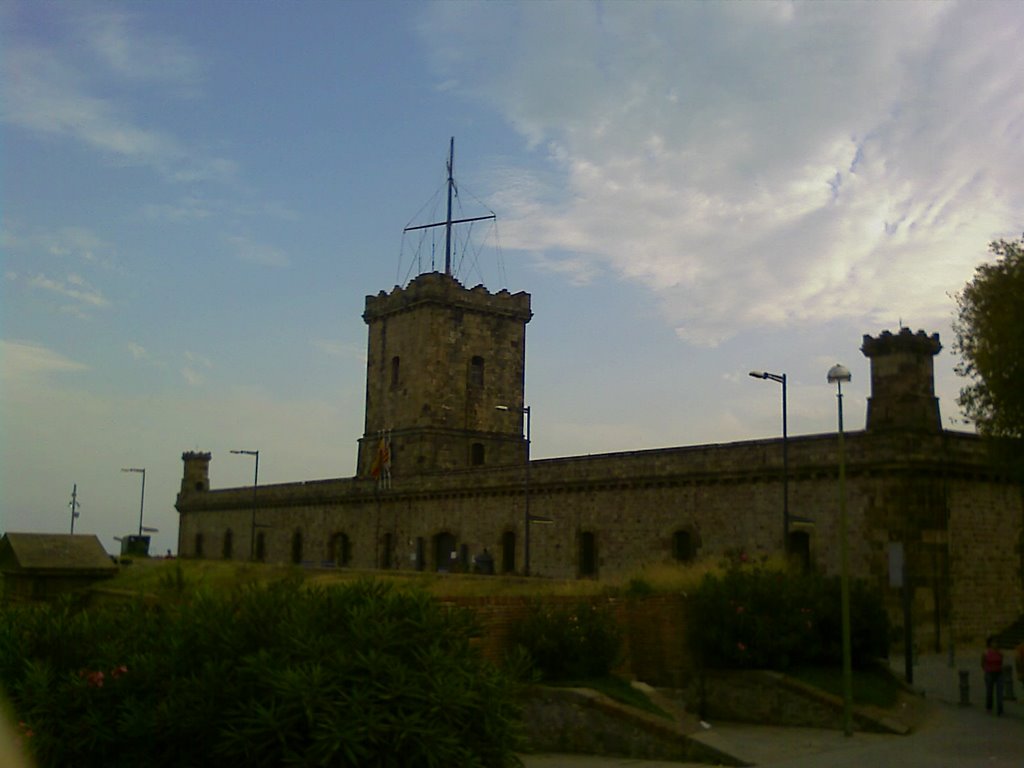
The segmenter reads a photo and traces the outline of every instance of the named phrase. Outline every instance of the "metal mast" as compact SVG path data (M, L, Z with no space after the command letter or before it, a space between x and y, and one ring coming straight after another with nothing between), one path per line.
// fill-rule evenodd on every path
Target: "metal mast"
M457 195L457 189L455 184L453 172L454 158L454 137L451 137L449 155L447 163L447 213L445 221L429 224L406 227L405 232L430 228L444 226L446 234L445 253L445 275L452 276L451 263L451 236L453 224L466 223L497 218L495 214L452 220L452 204L453 196Z

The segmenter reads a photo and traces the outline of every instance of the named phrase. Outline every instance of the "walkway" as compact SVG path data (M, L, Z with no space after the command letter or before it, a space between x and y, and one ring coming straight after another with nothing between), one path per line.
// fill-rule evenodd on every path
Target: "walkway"
M865 766L911 768L1021 768L1024 764L1024 691L1015 683L1016 701L1007 701L1003 718L984 713L984 692L979 664L980 650L960 654L951 668L948 656L924 656L914 664L914 688L923 691L930 705L926 722L908 737L857 733L848 738L838 731L725 723L714 723L697 738L754 765L775 768L861 768ZM697 764L574 755L523 755L525 768L679 768ZM959 669L969 670L970 706L959 707ZM893 658L892 668L902 676L904 668L902 658Z

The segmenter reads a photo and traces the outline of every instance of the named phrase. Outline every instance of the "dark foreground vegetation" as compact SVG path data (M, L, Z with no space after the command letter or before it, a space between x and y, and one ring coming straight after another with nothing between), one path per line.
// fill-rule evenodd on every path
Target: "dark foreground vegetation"
M730 669L769 669L785 671L798 667L840 667L842 655L840 580L791 570L733 567L722 573L706 575L692 598L689 642L698 662L707 668ZM850 589L851 651L853 667L860 669L871 668L878 659L888 658L889 621L880 596L863 582L853 581Z
M8 696L21 741L40 766L193 766L200 765L291 766L502 766L518 764L520 680L590 687L630 705L663 715L644 695L613 675L622 659L624 638L608 601L578 592L574 601L541 599L508 639L510 651L501 669L481 658L471 642L478 629L471 613L445 605L443 595L410 581L348 578L323 583L301 571L220 567L208 573L209 563L156 563L129 566L144 584L87 603L78 597L54 603L0 608L0 684ZM663 590L689 594L689 635L677 639L703 668L781 670L830 691L838 678L841 653L839 581L777 567L744 563L718 568ZM873 660L887 655L888 623L879 597L857 582L852 589L853 657L857 700L886 707L894 690L886 679L864 685ZM653 593L660 587L634 580L611 596L626 600ZM448 580L441 586L451 589L502 587L497 579ZM540 599L552 587L539 580L519 588L533 588Z
M474 628L469 614L445 608L423 593L365 580L325 591L288 580L221 593L204 592L157 604L137 600L82 608L70 599L49 605L8 608L0 612L0 681L13 707L23 743L41 766L186 766L209 765L282 766L503 766L517 763L515 677L483 661L469 644Z

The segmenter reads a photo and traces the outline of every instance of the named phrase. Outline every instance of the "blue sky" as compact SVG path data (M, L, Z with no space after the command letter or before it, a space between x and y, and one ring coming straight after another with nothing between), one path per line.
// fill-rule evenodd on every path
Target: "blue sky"
M3 63L0 356L0 529L67 531L71 486L77 482L82 514L75 531L96 532L109 550L138 524L139 477L119 469L146 466L146 524L158 528L154 549L176 549L175 500L184 450L211 450L214 487L251 483L252 462L229 449L260 449L260 483L352 475L363 420L365 327L361 319L364 297L405 281L414 254L401 229L431 216L429 202L442 186L449 137L454 136L461 199L469 216L494 210L498 227L477 230L487 248L458 274L465 283L532 293L535 318L528 327L527 401L533 409L534 456L542 457L766 437L780 432L779 387L747 377L750 368L788 373L791 434L826 432L835 428L835 400L824 374L838 360L854 373L846 401L847 427L861 428L870 384L860 336L905 325L941 334L945 348L935 363L945 425L958 419L950 326L954 294L968 281L991 239L1024 232L1024 52L1024 7L1017 3L707 3L8 2L0 6Z

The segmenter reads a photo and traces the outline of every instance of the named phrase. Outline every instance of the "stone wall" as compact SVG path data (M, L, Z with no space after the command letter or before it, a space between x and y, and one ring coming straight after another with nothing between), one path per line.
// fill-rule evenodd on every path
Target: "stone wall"
M851 575L871 580L885 594L895 625L903 624L899 589L890 586L889 549L892 542L904 544L913 580L915 621L922 624L919 642L944 644L939 628L953 622L959 637L977 639L1010 623L1024 611L1019 545L1023 516L1020 489L989 470L981 441L970 435L950 433L931 435L854 432L846 439L848 535ZM534 461L530 471L530 513L551 523L531 525L531 574L552 578L622 578L645 564L672 561L674 533L684 530L692 542L696 559L742 554L753 559L782 551L780 441L749 442ZM444 570L466 568L486 547L499 571L523 569L524 468L523 464L395 478L390 490L378 490L373 482L354 478L259 487L256 496L257 531L264 532L268 562L291 561L296 533L301 537L301 562L316 563L331 559L331 538L343 532L351 542L351 567ZM810 565L830 575L839 573L838 446L834 435L798 437L789 441L790 512L809 541ZM253 504L252 487L202 492L184 491L178 501L182 556L194 556L196 533L203 535L203 557L220 557L224 531L231 528L236 558L248 557ZM580 534L592 535L594 573L585 573ZM436 549L439 533L454 542L455 561ZM505 535L514 540L513 561L506 563Z

